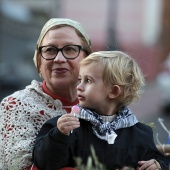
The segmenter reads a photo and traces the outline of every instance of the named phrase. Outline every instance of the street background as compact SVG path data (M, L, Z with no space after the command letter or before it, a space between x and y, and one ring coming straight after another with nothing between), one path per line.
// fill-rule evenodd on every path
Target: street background
M106 0L102 1L96 0L91 1L75 0L73 1L67 0L0 0L0 86L0 100L17 90L22 89L27 85L29 85L32 79L40 80L34 65L33 60L34 50L36 46L36 42L42 27L47 20L54 17L67 18L74 19L82 23L84 27L91 39L93 51L106 50L122 50L130 54L139 64L146 78L146 86L139 102L130 105L130 107L141 122L148 123L154 123L155 127L153 129L155 142L158 144L156 137L158 133L159 142L166 145L168 138L168 133L166 132L158 121L158 118L163 119L164 124L170 131L170 56L170 0L164 0Z

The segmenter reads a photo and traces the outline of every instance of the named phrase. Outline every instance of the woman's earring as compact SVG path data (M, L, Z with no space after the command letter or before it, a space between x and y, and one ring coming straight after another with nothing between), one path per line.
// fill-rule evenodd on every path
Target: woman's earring
M41 71L40 73L39 71L39 75L42 80L43 78Z

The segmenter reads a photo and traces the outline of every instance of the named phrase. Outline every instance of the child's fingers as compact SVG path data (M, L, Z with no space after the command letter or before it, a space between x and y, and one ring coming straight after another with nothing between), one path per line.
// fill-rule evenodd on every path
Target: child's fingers
M80 125L79 119L70 114L67 114L62 116L58 119L57 124L57 128L64 134L68 135L70 132L71 131L74 129L79 127Z

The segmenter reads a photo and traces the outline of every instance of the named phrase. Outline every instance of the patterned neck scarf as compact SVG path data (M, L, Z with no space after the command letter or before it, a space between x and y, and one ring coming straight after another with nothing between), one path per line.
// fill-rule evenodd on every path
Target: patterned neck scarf
M128 107L124 107L119 110L116 114L115 118L110 122L106 122L101 118L103 117L94 112L88 109L85 109L79 106L80 108L80 113L77 115L76 116L80 118L90 122L93 126L92 127L94 134L99 138L108 142L108 144L114 144L115 138L116 140L117 135L114 131L118 129L130 127L138 123L138 121L136 117Z

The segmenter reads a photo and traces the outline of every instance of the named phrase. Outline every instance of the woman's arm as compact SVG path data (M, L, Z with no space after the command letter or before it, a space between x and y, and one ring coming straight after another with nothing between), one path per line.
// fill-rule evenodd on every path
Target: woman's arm
M32 124L27 118L23 109L22 110L22 106L20 108L19 102L16 98L6 98L1 102L0 107L0 156L2 160L2 165L4 170L8 169L9 170L15 170L13 169L21 170L26 167L31 165L31 152L35 136L36 136L35 131ZM22 105L21 102L20 103Z

